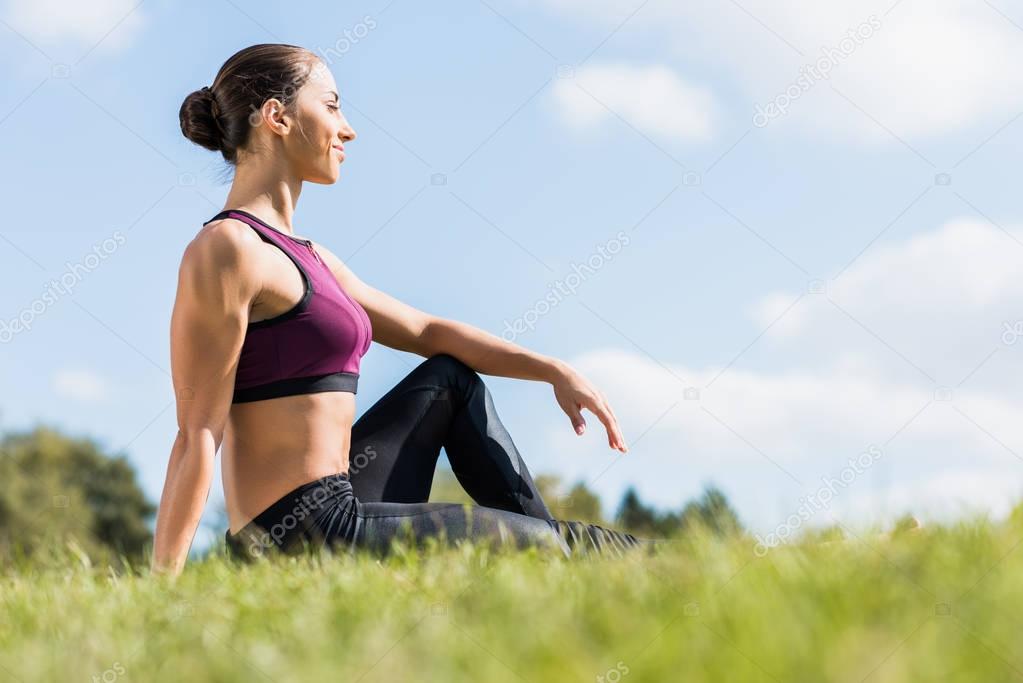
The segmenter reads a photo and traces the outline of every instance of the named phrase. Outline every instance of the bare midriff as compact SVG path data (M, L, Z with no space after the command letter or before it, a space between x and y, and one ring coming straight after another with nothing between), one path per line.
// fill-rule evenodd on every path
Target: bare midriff
M222 444L222 475L226 505L231 533L235 533L272 504L297 487L325 476L348 471L351 429L354 422L356 395L349 392L333 391L280 397L267 400L238 403L231 406Z

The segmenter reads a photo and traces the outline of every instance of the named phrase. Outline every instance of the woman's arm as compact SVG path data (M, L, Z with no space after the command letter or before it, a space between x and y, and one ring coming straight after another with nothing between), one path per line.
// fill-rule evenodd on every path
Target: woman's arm
M605 427L609 446L624 453L628 449L614 413L604 394L565 361L534 352L466 323L431 316L423 332L423 345L433 353L446 353L456 357L481 373L515 378L546 381L552 385L557 403L569 417L577 434L582 435L586 424L580 409L585 408L593 413Z
M250 305L259 291L258 270L247 255L246 241L253 236L228 222L218 221L205 229L186 247L179 270L178 287L171 323L171 356L173 384L176 398L178 430L171 452L157 518L151 571L177 576L183 568L208 496L215 469L215 457L221 441L231 403L236 369L248 322Z
M482 374L548 382L553 386L556 400L569 417L577 433L581 435L586 425L580 409L585 408L594 413L606 428L609 446L625 453L628 449L614 413L602 392L564 361L534 352L466 323L434 316L414 308L366 284L330 251L317 244L316 249L330 268L340 284L368 312L373 328L373 340L392 348L416 353L427 358L442 353L452 355Z

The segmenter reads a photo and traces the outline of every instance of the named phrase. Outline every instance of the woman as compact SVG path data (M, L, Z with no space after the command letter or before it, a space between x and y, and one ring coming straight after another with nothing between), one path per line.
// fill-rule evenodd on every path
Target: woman
M553 519L515 445L497 415L489 390L477 372L551 383L556 400L582 435L582 407L594 413L606 428L610 448L628 451L614 414L602 393L565 362L529 351L469 325L421 312L364 283L328 249L294 233L293 213L304 182L336 183L345 146L357 137L340 110L338 90L329 69L312 52L292 45L264 44L243 49L225 62L212 85L188 95L179 112L185 137L222 155L236 170L225 209L209 219L183 252L171 325L172 371L179 429L171 453L157 521L152 569L177 575L182 569L210 489L216 452L223 441L223 481L230 526L225 535L231 553L242 558L325 545L386 551L395 537L500 540L554 547L566 554L592 548L617 551L643 543L635 537L596 526ZM355 422L360 360L372 341L426 358ZM444 446L457 479L478 505L427 503L440 447Z

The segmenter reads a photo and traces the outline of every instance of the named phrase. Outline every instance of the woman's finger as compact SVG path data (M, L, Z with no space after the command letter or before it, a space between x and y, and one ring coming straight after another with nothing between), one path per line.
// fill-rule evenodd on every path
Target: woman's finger
M605 395L601 390L594 388L594 391L605 412L610 416L611 426L609 429L609 444L612 448L616 448L623 451L627 450L625 444L624 437L619 426L618 419Z
M609 404L603 397L604 396L597 390L598 399L597 404L600 408L601 412L606 416L605 424L607 428L609 440L609 446L612 448L621 449L623 442L620 431L617 424L617 420Z
M613 419L605 405L594 399L591 403L590 409L604 425L608 434L610 447L615 447L614 441L616 437Z
M579 404L571 403L566 411L570 418L573 429L576 433L581 435L585 429L585 420L581 412Z
M606 401L602 401L602 408L608 416L608 427L609 445L611 448L620 449L620 437L614 415Z
M607 402L607 408L613 417L617 435L618 435L619 442L624 451L628 450L621 428L620 423L610 404Z

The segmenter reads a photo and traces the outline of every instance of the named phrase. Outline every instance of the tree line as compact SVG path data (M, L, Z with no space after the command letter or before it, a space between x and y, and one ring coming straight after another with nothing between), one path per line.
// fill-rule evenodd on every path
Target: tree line
M688 501L677 510L660 510L644 502L635 487L628 487L610 517L605 515L599 496L581 480L566 488L558 475L542 474L535 477L535 483L555 519L582 521L624 530L639 536L654 537L673 537L691 530L698 526L713 534L721 536L745 532L737 514L722 491L713 484L706 486L698 498ZM447 468L438 470L430 501L473 502Z

